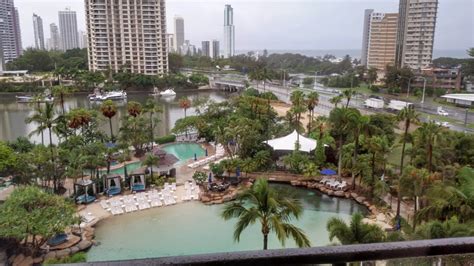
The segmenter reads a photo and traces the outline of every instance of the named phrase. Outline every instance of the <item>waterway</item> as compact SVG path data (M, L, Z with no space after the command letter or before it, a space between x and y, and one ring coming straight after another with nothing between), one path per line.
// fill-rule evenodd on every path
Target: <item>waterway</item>
M41 143L41 135L36 135L28 136L38 126L34 123L26 123L25 119L34 113L34 108L30 104L20 103L16 103L15 94L0 94L0 140L14 140L18 137L23 136L28 137L32 142ZM180 98L186 96L192 100L198 97L208 97L213 100L218 101L224 100L227 96L224 92L216 91L205 91L181 92L177 91L177 95L171 98L157 97L149 96L149 92L129 92L127 101L136 101L144 104L150 97L158 102L163 108L163 113L156 115L161 121L155 130L155 136L163 136L169 133L176 121L184 116L184 111L179 106L178 102ZM90 102L87 98L87 94L78 94L65 97L65 109L70 110L76 108L99 108L100 104ZM126 102L122 101L117 101L118 111L112 122L114 132L118 132L120 126L120 122L126 113ZM101 115L101 120L100 127L106 134L110 133L108 120ZM187 115L191 115L195 113L194 107L187 110ZM59 103L56 103L56 110L57 114L61 112ZM47 145L49 141L45 131L44 141ZM53 142L57 143L57 138L53 135Z

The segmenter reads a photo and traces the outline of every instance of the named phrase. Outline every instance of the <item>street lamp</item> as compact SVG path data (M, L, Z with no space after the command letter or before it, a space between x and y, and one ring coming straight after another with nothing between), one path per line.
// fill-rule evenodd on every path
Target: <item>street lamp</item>
M422 106L423 106L425 98L425 94L426 86L427 81L425 77L419 77L419 78L424 80L423 87L423 93L421 102Z
M353 87L353 81L354 77L357 77L358 79L359 75L360 74L355 74L357 75L352 75L351 78L351 90Z

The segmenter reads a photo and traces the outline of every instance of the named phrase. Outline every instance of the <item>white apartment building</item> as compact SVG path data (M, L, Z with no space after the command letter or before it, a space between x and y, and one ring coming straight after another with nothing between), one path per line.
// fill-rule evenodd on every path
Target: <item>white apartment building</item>
M33 14L33 22L34 34L35 44L35 48L38 49L44 50L45 48L44 34L43 27L43 22L41 17L35 14Z
M88 44L89 70L94 71L101 71L109 68L116 72L123 69L131 72L152 75L168 72L168 63L165 0L86 0L86 19L88 35Z
M64 51L72 49L79 48L79 40L77 23L77 19L76 12L68 9L64 11L60 11L58 12L61 43L61 49Z
M235 55L235 28L233 22L233 8L229 5L225 5L224 16L224 57L226 58L231 57Z
M397 65L403 67L405 66L415 70L419 70L427 67L432 63L433 47L435 33L438 4L438 0L400 0L399 17L397 43Z

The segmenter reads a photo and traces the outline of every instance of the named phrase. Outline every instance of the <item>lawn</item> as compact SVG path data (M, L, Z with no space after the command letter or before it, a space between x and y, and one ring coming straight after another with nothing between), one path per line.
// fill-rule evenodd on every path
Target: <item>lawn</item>
M401 141L401 136L398 136L396 140L395 139L395 143L394 147L390 153L387 158L387 162L391 165L398 167L400 166L400 162L402 150L402 147L403 143L399 141ZM411 156L407 155L406 151L410 149L412 145L411 143L407 143L406 145L405 152L405 162L409 161Z

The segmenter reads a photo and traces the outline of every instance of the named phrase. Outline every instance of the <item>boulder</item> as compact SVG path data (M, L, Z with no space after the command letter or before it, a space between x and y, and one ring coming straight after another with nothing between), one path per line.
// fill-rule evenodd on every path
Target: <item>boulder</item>
M344 197L345 193L342 191L336 191L335 193L334 191L334 196L340 197Z
M345 192L345 197L349 199L351 196L351 194L347 192Z
M351 195L351 197L355 199L358 197L358 194L354 192L353 192L349 194Z
M57 258L56 257L56 251L52 251L48 253L44 256L44 260L51 259Z
M327 193L329 196L333 196L334 195L334 191L330 190L328 190Z
M19 254L19 255L11 257L10 259L12 264L15 265L22 265L23 261L25 260L25 256L23 254Z
M362 204L365 200L365 197L361 196L360 197L356 197L355 199L357 202Z
M201 201L204 203L210 202L210 198L207 196L203 196L205 195L201 196Z
M213 204L222 204L224 202L222 198L221 199L213 201Z
M385 222L386 221L386 217L383 213L379 213L376 217L376 220L381 222Z
M70 248L71 250L71 254L74 254L80 251L79 247L76 245Z
M233 199L232 196L233 195L226 195L222 198L224 202L231 201Z
M83 240L77 244L77 246L80 250L84 250L88 248L92 245L92 242L87 240Z
M43 257L37 257L33 259L33 264L41 264L39 263L43 262Z
M67 249L59 250L56 252L56 256L59 258L61 258L69 256L71 253L71 249L69 248L65 248Z

